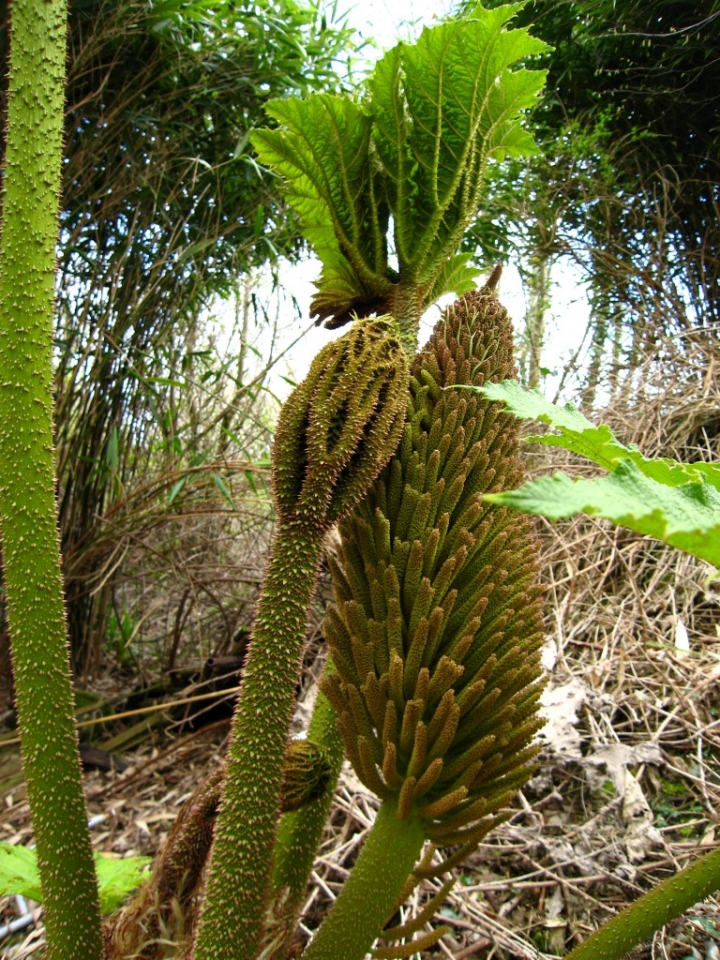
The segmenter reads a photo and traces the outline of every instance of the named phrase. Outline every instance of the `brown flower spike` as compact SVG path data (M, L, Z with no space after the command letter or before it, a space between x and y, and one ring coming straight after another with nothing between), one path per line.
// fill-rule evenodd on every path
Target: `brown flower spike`
M346 751L362 781L383 799L397 797L399 817L422 816L426 837L444 846L461 844L464 856L498 820L497 812L530 777L540 684L539 650L542 640L540 590L536 584L537 546L525 517L483 502L483 494L518 485L523 471L518 458L518 424L500 405L457 387L502 380L514 375L511 324L494 293L495 274L486 287L459 300L447 310L412 366L406 427L398 450L354 515L341 524L342 548L333 566L336 601L324 625L337 673L323 687L338 713Z

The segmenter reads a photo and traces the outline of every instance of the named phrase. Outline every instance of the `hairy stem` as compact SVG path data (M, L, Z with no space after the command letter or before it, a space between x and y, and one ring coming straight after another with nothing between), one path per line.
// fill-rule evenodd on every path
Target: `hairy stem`
M299 522L287 521L279 527L257 615L255 628L234 719L222 800L211 857L204 907L199 923L195 954L196 960L252 960L256 956L270 889L273 851L279 816L284 759L295 700L295 687L299 672L309 608L313 596L323 536Z
M621 960L630 949L649 938L664 925L720 888L720 849L716 849L658 885L623 910L567 955L566 960Z
M17 0L12 6L10 78L0 263L0 529L22 751L43 893L49 957L53 960L97 960L101 954L100 911L81 780L63 604L55 502L51 380L54 284L62 137L66 26L66 10L64 0Z
M423 298L426 291L414 282L396 283L387 299L387 310L395 320L400 329L403 344L408 356L412 357L417 349L418 331L419 322L423 312Z
M400 820L397 815L397 802L390 798L381 805L375 822L364 844L357 861L338 898L303 956L303 960L363 960L392 913L420 854L425 837L420 820L414 816L407 820Z

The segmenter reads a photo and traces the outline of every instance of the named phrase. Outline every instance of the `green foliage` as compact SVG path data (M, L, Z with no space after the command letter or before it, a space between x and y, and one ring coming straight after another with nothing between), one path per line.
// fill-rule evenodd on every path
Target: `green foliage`
M544 82L544 72L513 68L520 61L547 48L524 30L506 28L523 4L509 4L491 12L478 4L466 18L425 29L416 45L398 44L378 62L360 102L349 97L312 96L303 101L272 101L267 108L281 129L257 131L252 138L261 160L288 180L288 198L308 239L314 244L324 266L312 307L315 315L333 325L382 307L403 321L392 308L392 290L399 283L415 290L420 311L444 292L469 290L476 272L456 249L482 201L488 162L508 156L522 156L534 152L533 139L521 126L522 113L532 106ZM391 247L397 256L397 270L390 263ZM387 236L391 216L394 235ZM407 319L415 324L420 314Z
M716 287L720 273L720 232L712 201L720 175L720 130L707 118L716 115L720 104L720 66L713 53L720 38L720 23L708 0L580 0L559 4L549 0L533 0L520 16L532 25L532 32L554 46L544 60L549 69L548 91L536 116L543 141L552 143L570 129L574 139L593 137L596 153L582 152L596 169L600 180L610 184L617 201L613 206L612 230L621 232L638 256L654 247L649 231L644 236L632 238L633 214L652 196L667 209L670 246L676 251L670 270L685 271L696 283L696 309L710 320L718 318L718 298L705 296ZM601 250L608 244L605 218L592 210L592 204L569 205L567 213L589 227ZM646 208L643 220L648 224L651 216Z
M561 258L582 274L591 308L586 342L590 344L590 362L583 374L584 401L591 405L601 371L607 371L613 387L656 346L658 332L680 335L674 344L678 353L690 352L699 341L687 331L713 325L720 317L720 219L717 215L717 185L720 180L720 141L718 125L709 121L720 109L720 67L714 52L720 41L720 20L710 0L531 0L518 15L518 23L551 46L536 62L548 70L548 83L530 122L543 154L522 167L512 162L495 166L484 213L473 225L464 246L492 262L513 260L528 286L532 285L532 260L537 254L553 262ZM475 0L461 0L460 11L472 10ZM495 7L503 0L486 0Z
M590 479L573 479L561 473L532 480L519 489L490 495L486 499L556 520L582 512L607 519L641 534L654 537L720 567L720 468L717 464L700 463L684 464L671 459L648 459L635 448L620 444L606 425L594 426L571 403L561 407L549 402L536 391L523 391L513 380L480 388L489 399L503 400L519 419L539 419L560 432L537 437L528 437L527 441L562 447L588 459L609 471L608 475Z
M144 878L144 870L151 861L151 857L136 857L124 859L116 859L95 853L95 863L98 881L101 909L104 914L109 914L120 906L126 896L140 885ZM21 895L40 903L43 899L37 862L37 851L23 846L0 842L0 895Z
M40 878L37 863L37 852L22 845L12 845L5 842L0 842L0 894L5 895L20 895L28 897L38 902L42 902L42 892L40 886Z

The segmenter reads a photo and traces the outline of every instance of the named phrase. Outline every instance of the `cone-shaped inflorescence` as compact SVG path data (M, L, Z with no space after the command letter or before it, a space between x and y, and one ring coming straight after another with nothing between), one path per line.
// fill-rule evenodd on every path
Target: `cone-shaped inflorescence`
M500 381L514 375L510 320L494 294L495 276L486 287L464 297L447 310L411 369L410 402L405 430L398 451L373 486L367 499L341 526L343 547L333 565L336 604L330 608L324 627L337 671L323 687L337 711L346 751L362 781L382 799L396 798L399 817L421 816L427 838L444 846L462 844L467 851L498 821L497 813L531 774L532 736L539 726L536 710L540 689L539 649L542 637L540 591L536 584L537 550L526 519L518 513L484 503L483 494L515 486L521 478L517 422L498 405L454 386Z
M397 327L390 316L355 323L350 333L327 345L314 359L307 377L295 390L283 408L275 436L273 481L276 504L281 521L297 520L324 533L359 501L396 448L402 431L407 401L408 372L405 352L401 344Z
M271 887L272 854L281 807L288 732L294 708L294 693L324 537L330 526L357 504L395 449L403 429L408 396L408 361L391 317L358 322L346 335L326 346L314 361L306 380L296 389L282 410L273 451L273 485L279 522L256 619L232 731L222 799L210 861L206 895L197 933L194 960L251 960L256 956Z

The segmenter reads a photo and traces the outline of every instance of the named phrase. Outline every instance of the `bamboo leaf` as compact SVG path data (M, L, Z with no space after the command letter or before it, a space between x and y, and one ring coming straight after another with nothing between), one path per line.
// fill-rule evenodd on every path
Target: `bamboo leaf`
M187 483L189 476L186 474L177 481L173 486L168 496L168 506L171 505L177 496L182 490Z
M215 484L222 495L227 502L231 509L235 509L235 504L229 487L224 478L217 474L213 474L212 477Z

